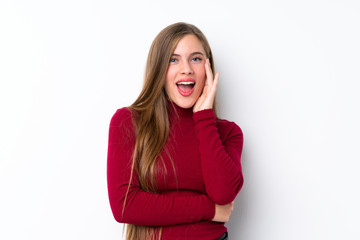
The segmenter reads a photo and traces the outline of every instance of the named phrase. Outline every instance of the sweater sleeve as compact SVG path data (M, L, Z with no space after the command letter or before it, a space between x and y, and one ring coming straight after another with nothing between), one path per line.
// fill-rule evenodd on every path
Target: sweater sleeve
M199 141L200 154L202 171L208 196L216 203L220 205L228 204L233 201L243 185L243 178L240 160L243 146L243 135L241 129L234 123L223 120L217 123L213 109L208 109L194 113L193 118L195 122L196 133Z
M158 194L147 192L141 190L138 178L135 170L129 187L129 182L131 170L131 157L135 142L134 129L131 118L131 112L126 108L122 108L117 111L112 118L110 123L108 153L107 164L107 173L108 191L110 204L114 217L118 222L150 226L158 226L173 225L185 223L197 222L204 219L211 220L215 214L215 204L207 195L192 191L170 191Z

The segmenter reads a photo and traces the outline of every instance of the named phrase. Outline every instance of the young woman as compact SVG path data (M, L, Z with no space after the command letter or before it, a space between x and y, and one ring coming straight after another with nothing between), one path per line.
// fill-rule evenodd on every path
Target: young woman
M153 42L148 55L143 88L138 98L131 106L117 110L110 122L107 175L110 204L114 217L118 222L127 223L126 240L161 239L227 239L227 230L223 223L228 221L233 208L233 201L243 185L242 171L240 161L243 142L242 130L233 122L217 119L214 108L214 100L219 77L218 73L214 75L214 61L208 41L200 30L191 24L177 23L167 27L160 32Z

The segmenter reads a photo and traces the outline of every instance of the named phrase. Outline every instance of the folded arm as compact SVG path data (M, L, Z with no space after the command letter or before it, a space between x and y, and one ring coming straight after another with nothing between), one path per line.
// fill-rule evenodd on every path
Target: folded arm
M131 118L131 114L128 109L124 108L118 110L114 115L110 124L108 152L107 169L108 192L111 208L115 219L119 222L139 225L158 226L172 225L186 223L197 222L204 219L208 220L212 220L215 214L215 204L207 195L191 191L174 191L158 194L146 192L141 189L136 171L134 171L133 177L129 188L129 182L131 171L131 157L135 142L134 131Z
M243 184L243 178L240 160L243 146L243 135L241 130L235 123L222 120L217 121L215 117L213 109L208 109L196 112L193 116L195 123L197 136L199 141L199 143L202 171L208 196L217 204L224 205L232 202L240 190Z

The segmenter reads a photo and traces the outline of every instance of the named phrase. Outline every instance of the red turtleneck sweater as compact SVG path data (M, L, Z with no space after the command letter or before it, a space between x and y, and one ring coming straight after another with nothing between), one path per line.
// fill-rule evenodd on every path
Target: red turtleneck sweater
M135 142L135 134L130 111L126 108L117 110L110 123L107 170L107 174L109 198L112 211L115 218L118 222L150 226L162 226L162 239L168 240L175 239L215 239L221 236L227 230L223 223L211 221L215 214L215 203L222 205L227 204L233 201L243 185L243 180L240 160L243 143L243 135L241 130L235 123L216 118L212 109L204 110L194 113L189 109L181 108L169 101L170 133L166 147L172 158L176 173L166 153L162 153L166 168L166 175L163 164L159 161L156 179L160 193L156 194L142 191L135 171L127 197L124 212L123 206L131 172L131 157Z

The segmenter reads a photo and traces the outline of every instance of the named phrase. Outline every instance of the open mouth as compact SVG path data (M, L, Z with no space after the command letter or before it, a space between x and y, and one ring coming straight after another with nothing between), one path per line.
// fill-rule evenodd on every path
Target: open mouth
M192 90L194 88L195 84L195 82L180 82L176 83L177 86L180 90L184 92L188 92Z
M191 95L192 91L193 92L195 84L195 82L191 81L180 81L176 83L179 93L183 96L187 96Z

